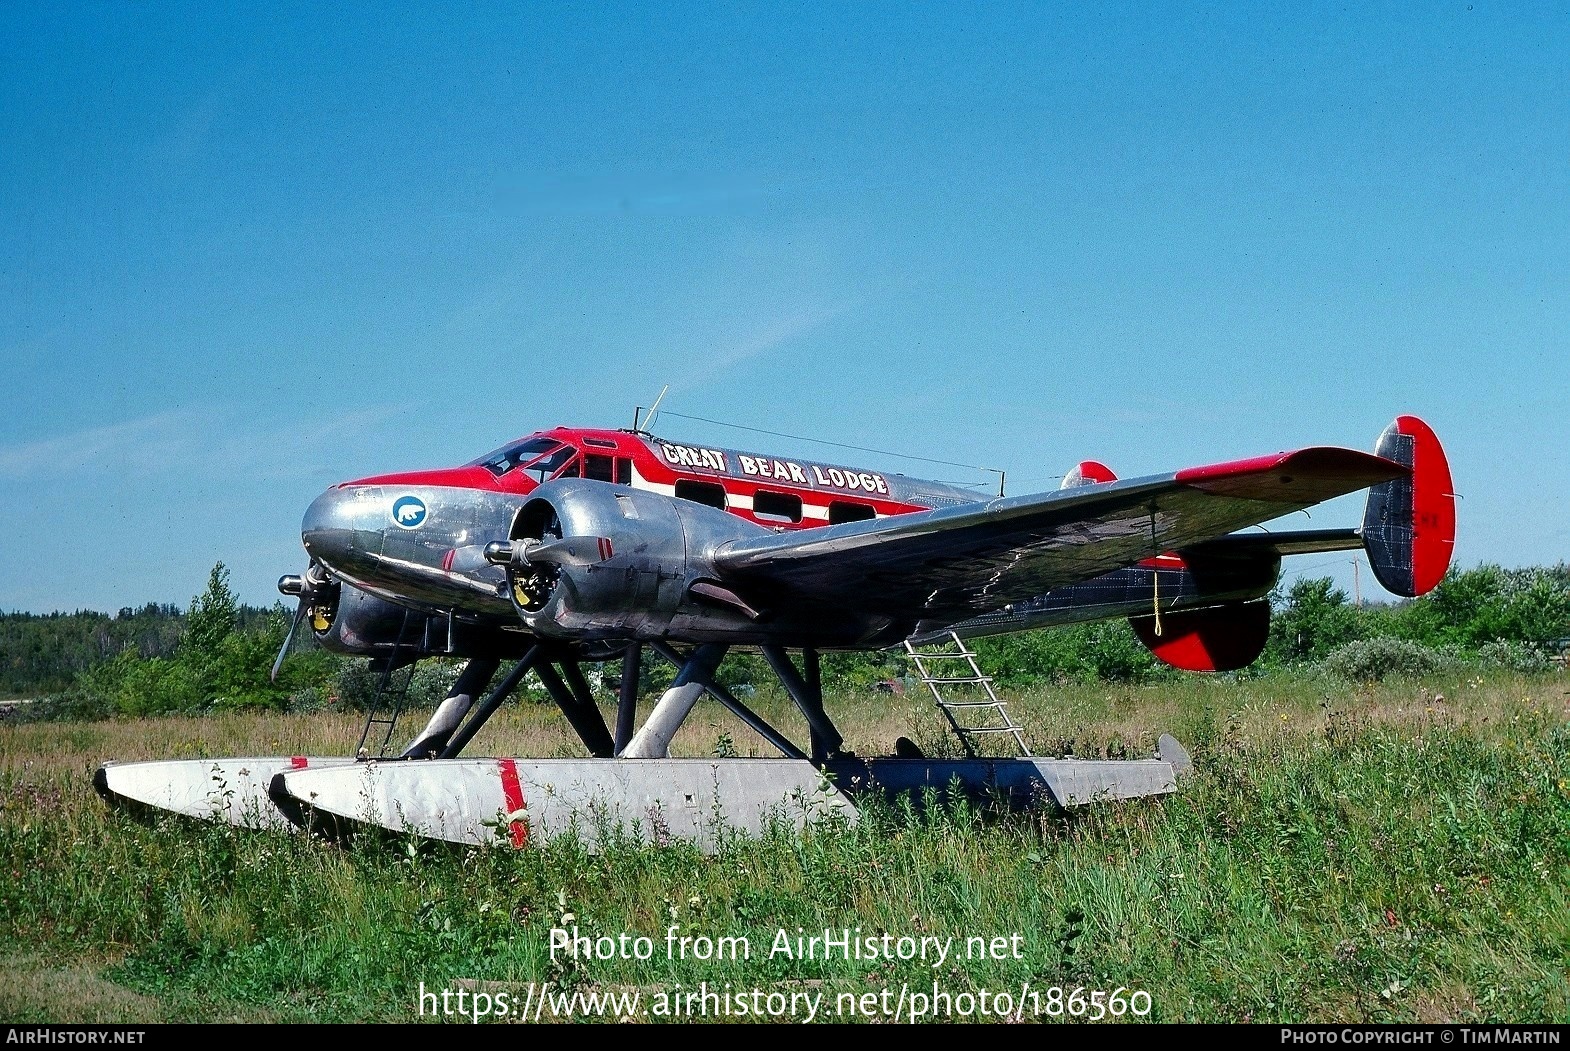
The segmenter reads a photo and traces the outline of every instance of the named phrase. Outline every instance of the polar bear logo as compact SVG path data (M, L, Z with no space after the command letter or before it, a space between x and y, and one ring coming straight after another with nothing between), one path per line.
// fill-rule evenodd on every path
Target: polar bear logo
M413 529L419 527L425 519L427 514L426 506L420 498L412 495L407 495L399 498L392 504L392 519L395 524L403 528Z

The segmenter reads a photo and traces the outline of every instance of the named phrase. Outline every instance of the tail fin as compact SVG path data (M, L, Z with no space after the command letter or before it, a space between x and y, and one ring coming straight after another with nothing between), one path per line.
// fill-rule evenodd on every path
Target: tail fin
M1453 484L1445 453L1436 435L1425 422L1414 416L1398 416L1380 436L1374 453L1412 469L1409 476L1372 485L1366 504L1362 533L1370 564L1381 585L1393 593L1411 598L1429 592L1445 575L1452 556L1456 526Z

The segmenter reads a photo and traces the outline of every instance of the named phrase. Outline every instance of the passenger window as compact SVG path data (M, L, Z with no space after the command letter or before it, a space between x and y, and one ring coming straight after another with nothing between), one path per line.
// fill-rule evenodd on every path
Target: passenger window
M756 517L770 522L800 522L802 515L802 499L798 496L762 490L758 490L754 495L753 508Z
M678 498L703 504L723 510L726 506L726 494L724 488L718 484L685 480L676 481L674 495Z
M833 524L876 519L875 509L867 505L842 501L834 501L829 504L828 519L829 524Z

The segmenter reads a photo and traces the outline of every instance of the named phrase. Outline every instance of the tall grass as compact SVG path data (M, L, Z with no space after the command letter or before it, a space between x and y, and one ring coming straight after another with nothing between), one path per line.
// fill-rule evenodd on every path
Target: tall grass
M1570 1018L1570 739L1565 678L1500 675L1346 690L1313 681L1216 679L1149 687L1082 687L1018 697L1011 706L1038 745L1071 744L1078 754L1147 754L1157 732L1173 729L1195 750L1196 772L1176 796L1072 811L1003 814L962 802L868 804L860 822L724 838L717 854L623 840L597 855L566 839L525 850L443 850L410 841L359 840L344 848L296 834L266 834L173 820L142 825L104 807L88 784L99 760L275 752L342 753L358 732L346 716L248 716L0 727L0 932L9 948L0 964L0 1014L11 1021L90 1020L408 1021L417 1018L416 990L551 981L559 988L715 986L849 989L1070 987L1146 990L1155 1020L1564 1021ZM889 961L800 960L767 954L778 930L937 936L1021 936L1022 958ZM921 704L868 696L830 702L852 747L871 755L902 734L938 748L937 723ZM506 713L475 747L492 753L579 754L547 710L527 704ZM583 933L648 935L659 948L648 961L550 959L549 929L576 924ZM668 959L663 938L672 925L685 934L749 938L750 960ZM679 742L686 754L709 754L724 733L746 754L747 730L704 710ZM756 701L786 722L776 697Z

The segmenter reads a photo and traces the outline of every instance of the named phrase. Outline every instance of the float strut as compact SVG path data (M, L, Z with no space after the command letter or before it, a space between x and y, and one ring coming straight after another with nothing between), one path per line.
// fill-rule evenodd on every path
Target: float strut
M698 646L685 661L667 646L655 645L656 651L680 667L675 680L657 702L642 726L617 755L627 758L668 758L670 743L705 688L704 681L720 663L728 648L724 644L708 643Z
M472 706L476 698L481 696L495 675L500 661L488 658L476 658L469 661L426 726L401 754L399 758L421 758L441 752Z
M574 661L563 660L561 665L574 686L569 686L549 661L541 661L536 669L537 674L571 725L591 754L597 758L609 758L615 753L611 735L598 708L593 702L581 672Z
M690 681L699 685L729 710L788 758L807 760L808 756L760 717L753 712L725 688L713 680L713 668L693 674ZM659 654L678 666L682 666L681 656L665 643L653 642L652 646ZM682 674L687 674L684 666Z
M614 739L615 751L620 754L633 736L641 671L642 643L632 641L624 652Z
M446 759L455 758L516 687L520 680L540 657L540 649L537 645L530 648L508 673L487 698L472 710L466 722L459 728L441 751L438 758Z
M813 764L821 766L829 757L839 752L844 739L829 718L823 706L819 676L815 673L807 680L799 673L784 648L777 645L764 645L762 651L770 666L809 724ZM817 650L804 650L804 661L810 671L817 672Z

